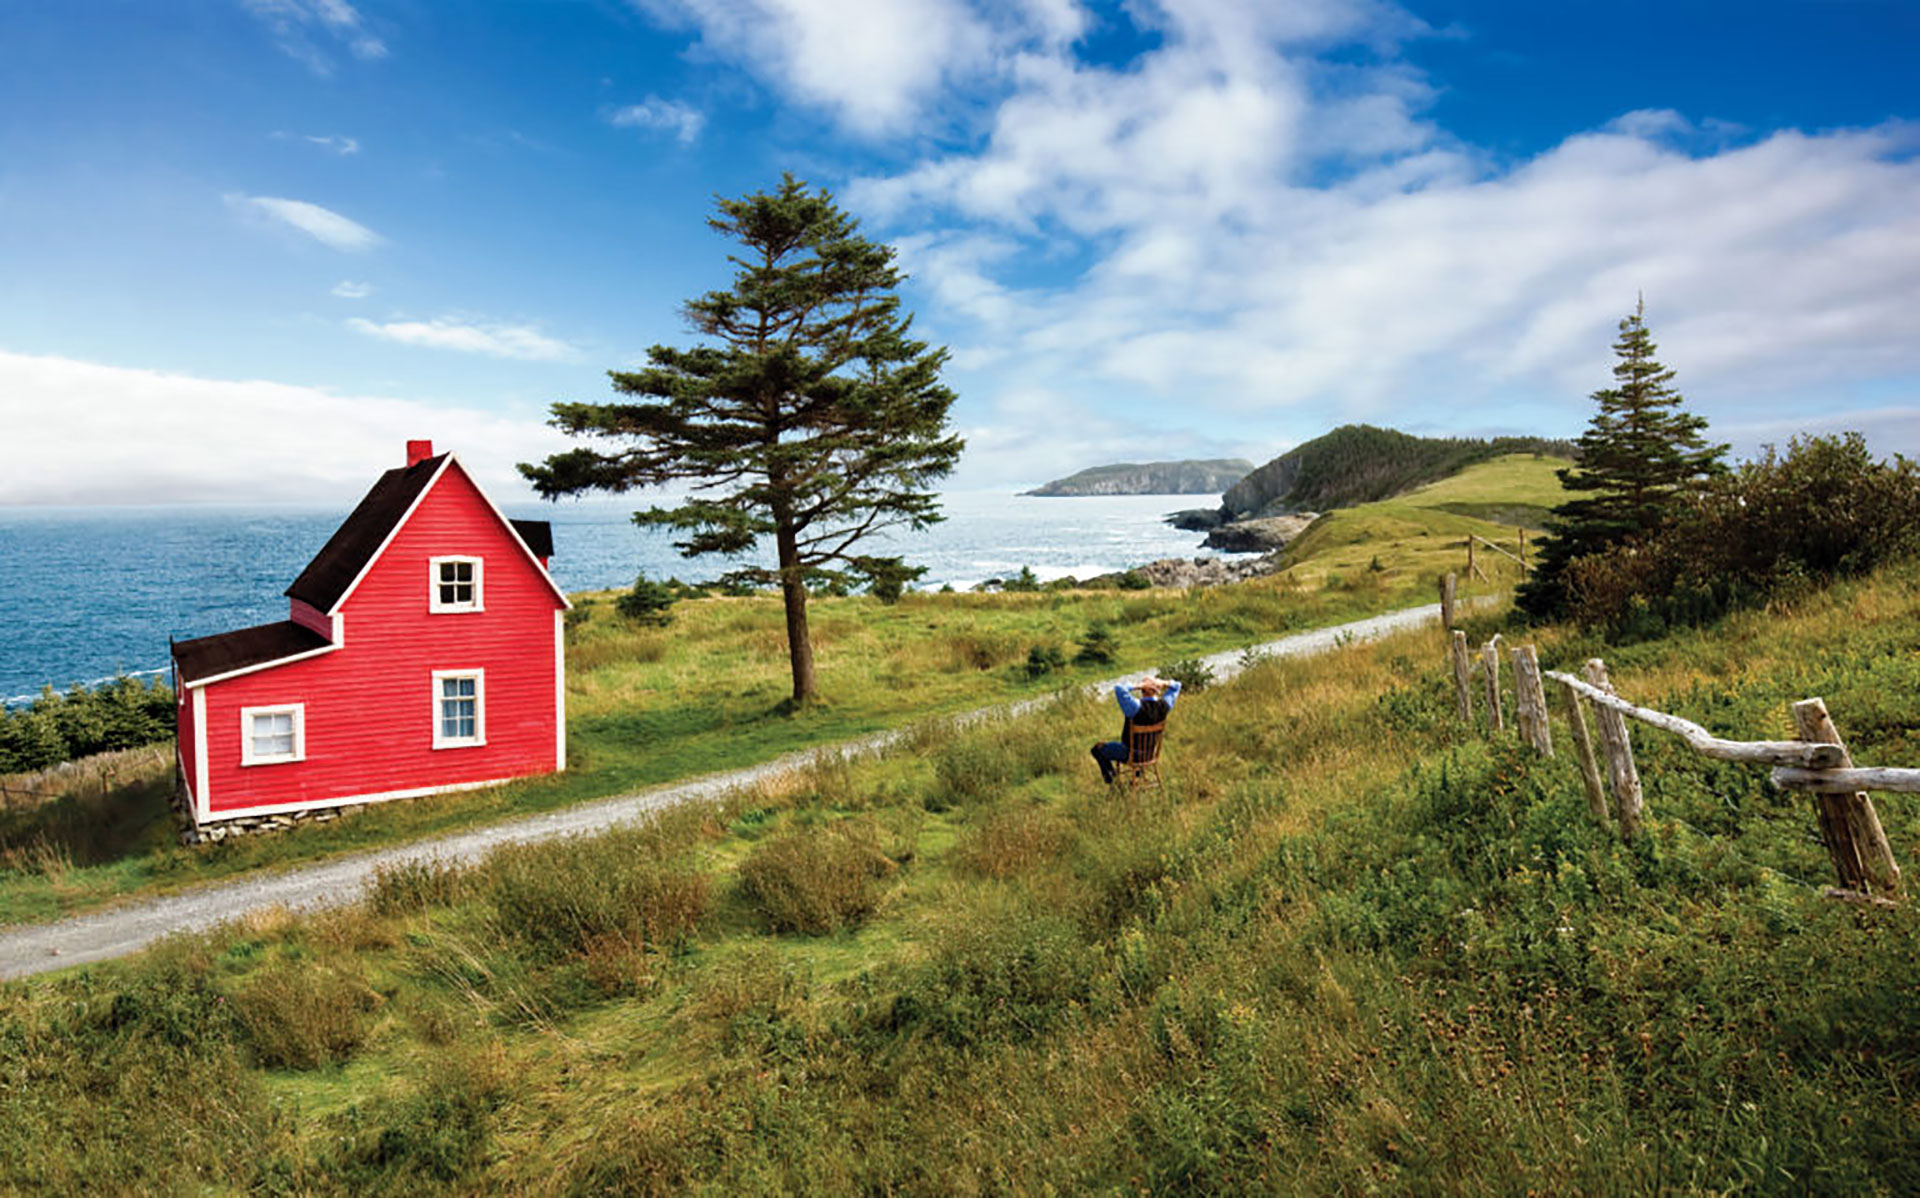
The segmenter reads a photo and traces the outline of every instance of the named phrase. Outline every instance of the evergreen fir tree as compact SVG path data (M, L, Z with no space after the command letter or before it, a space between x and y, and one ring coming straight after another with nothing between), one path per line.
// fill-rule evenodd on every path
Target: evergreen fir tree
M709 340L692 348L652 347L646 370L609 373L615 390L632 402L554 404L552 423L571 434L616 442L608 451L580 447L519 468L543 497L690 482L693 496L679 506L637 512L635 522L687 533L676 545L684 556L745 554L768 536L775 542L776 568L735 568L721 582L733 586L777 584L782 590L795 704L814 698L817 689L806 611L809 583L843 591L852 579L881 582L913 573L898 558L861 555L854 549L866 536L893 527L923 528L941 519L930 484L950 471L964 444L946 425L954 394L939 379L948 352L910 337L911 315L901 312L893 249L858 236L856 223L830 197L787 176L776 191L720 200L709 226L738 243L732 287L690 300L683 309L693 331Z
M1557 472L1566 488L1592 493L1554 507L1533 574L1516 592L1516 605L1535 619L1551 618L1567 607L1566 572L1572 561L1655 532L1678 512L1688 492L1725 468L1721 460L1728 446L1708 443L1703 436L1707 420L1682 410L1683 397L1670 386L1676 373L1656 360L1657 348L1645 324L1643 298L1632 315L1620 321L1613 374L1617 385L1592 394L1600 409L1578 441L1579 466Z

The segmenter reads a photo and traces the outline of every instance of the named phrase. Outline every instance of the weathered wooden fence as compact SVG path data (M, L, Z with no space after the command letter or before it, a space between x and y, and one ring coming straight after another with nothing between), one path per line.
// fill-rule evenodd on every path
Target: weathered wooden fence
M1629 720L1679 736L1694 753L1720 760L1770 766L1773 785L1809 792L1814 798L1820 832L1840 882L1830 893L1843 897L1879 897L1898 894L1902 875L1867 791L1920 793L1920 769L1855 767L1822 698L1808 698L1791 706L1799 739L1788 741L1736 741L1719 738L1687 719L1630 703L1615 692L1602 659L1588 659L1579 678L1560 671L1542 671L1533 645L1510 649L1515 685L1515 732L1541 756L1555 757L1545 685L1550 682L1560 690L1564 717L1591 814L1600 826L1616 828L1623 839L1632 840L1640 831L1644 801L1628 726ZM1485 643L1474 662L1464 631L1451 630L1449 656L1460 719L1475 725L1474 671L1482 675L1489 733L1506 732L1499 682L1499 635ZM1589 711L1598 730L1598 754L1587 724Z

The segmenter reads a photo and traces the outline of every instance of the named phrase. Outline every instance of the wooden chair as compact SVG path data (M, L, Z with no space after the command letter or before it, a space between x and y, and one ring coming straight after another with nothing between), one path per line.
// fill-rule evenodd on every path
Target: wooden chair
M1129 792L1137 787L1160 788L1161 782L1158 765L1165 726L1165 720L1157 724L1147 725L1128 724L1125 739L1129 750L1128 760L1117 765L1116 782Z

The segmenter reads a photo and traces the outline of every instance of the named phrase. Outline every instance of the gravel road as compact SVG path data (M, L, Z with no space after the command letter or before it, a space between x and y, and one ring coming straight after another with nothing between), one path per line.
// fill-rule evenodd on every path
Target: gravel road
M223 881L53 923L0 930L0 979L12 979L131 954L170 934L186 929L207 929L257 911L279 907L297 910L349 903L360 897L369 878L381 867L421 860L472 861L503 845L598 831L672 805L710 799L803 765L820 750L806 750L757 765L394 847L334 859L315 865ZM1406 609L1342 625L1304 632L1252 647L1252 653L1276 656L1308 656L1438 620L1436 604ZM834 745L847 755L873 754L905 735L891 730ZM1239 672L1244 650L1232 650L1204 658L1221 680ZM964 721L1022 710L1046 701L1041 699L981 709L961 717ZM1134 674L1090 686L1094 691L1143 676Z

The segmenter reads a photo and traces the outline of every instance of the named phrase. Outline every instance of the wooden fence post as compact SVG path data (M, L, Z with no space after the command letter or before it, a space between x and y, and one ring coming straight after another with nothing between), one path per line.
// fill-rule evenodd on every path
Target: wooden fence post
M1579 695L1572 685L1563 683L1561 689L1565 702L1573 741L1591 814L1603 830L1609 825L1608 805Z
M1478 566L1476 562L1475 539L1472 534L1468 534L1466 545L1467 549L1467 572L1470 577L1477 577L1485 581L1487 576Z
M1469 657L1465 631L1454 630L1451 635L1451 654L1458 710L1461 720L1471 728L1473 720L1471 702Z
M1526 530L1524 526L1517 526L1519 556L1522 567L1526 567Z
M1610 708L1594 705L1603 746L1606 752L1613 792L1613 813L1623 839L1632 841L1639 830L1643 804L1641 787L1632 753L1630 738L1624 715ZM1609 693L1613 692L1604 662L1597 658L1586 661L1583 672L1588 683Z
M1441 580L1440 587L1441 620L1443 629L1452 629L1454 622L1456 583L1456 575L1452 572L1447 572Z
M1483 646L1482 656L1490 715L1490 728L1492 732L1500 732L1505 730L1499 685L1499 662L1498 645L1501 638L1497 635Z
M1831 854L1842 888L1864 894L1876 891L1897 894L1901 881L1900 870L1870 798L1863 792L1847 793L1818 793L1815 797L1822 838ZM1838 768L1852 768L1853 763L1821 698L1814 697L1791 705L1800 740L1841 745L1844 751Z
M1550 758L1554 756L1548 712L1536 650L1533 645L1515 647L1512 652L1516 691L1516 720L1521 737L1530 743L1538 754Z

